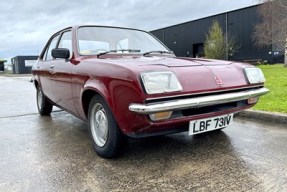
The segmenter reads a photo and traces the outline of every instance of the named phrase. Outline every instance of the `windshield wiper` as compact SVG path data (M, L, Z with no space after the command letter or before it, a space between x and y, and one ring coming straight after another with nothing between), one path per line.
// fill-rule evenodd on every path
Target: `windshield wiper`
M148 52L143 53L143 57L144 56L154 53L167 54L175 55L171 52L165 51L150 51Z
M119 52L123 52L121 53L127 52L131 53L132 52L140 52L140 50L136 49L114 49L116 50L111 50L104 52L100 52L102 53L97 54L98 59L99 57L99 56L114 52L116 53Z

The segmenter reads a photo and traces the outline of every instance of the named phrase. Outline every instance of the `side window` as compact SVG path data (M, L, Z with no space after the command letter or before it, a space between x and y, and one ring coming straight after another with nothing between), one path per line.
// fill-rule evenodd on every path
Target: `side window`
M50 43L49 47L46 53L46 57L45 55L46 59L44 60L52 60L53 58L51 54L52 49L53 49L57 46L58 38L59 40L59 35L58 35L52 39Z
M61 37L58 47L59 48L66 48L70 50L70 56L72 53L72 35L71 31L67 31L66 33L65 31Z

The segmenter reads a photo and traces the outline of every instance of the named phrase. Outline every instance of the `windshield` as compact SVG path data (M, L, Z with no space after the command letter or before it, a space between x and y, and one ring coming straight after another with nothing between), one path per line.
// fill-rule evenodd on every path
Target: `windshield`
M78 39L79 53L82 55L95 55L112 50L119 50L115 52L119 54L130 53L134 53L141 54L152 51L157 51L170 52L167 48L156 39L148 33L141 31L129 29L116 28L108 27L98 27L90 26L88 27L80 27L78 30ZM126 49L128 51L122 51ZM129 51L131 50L137 50L135 51Z

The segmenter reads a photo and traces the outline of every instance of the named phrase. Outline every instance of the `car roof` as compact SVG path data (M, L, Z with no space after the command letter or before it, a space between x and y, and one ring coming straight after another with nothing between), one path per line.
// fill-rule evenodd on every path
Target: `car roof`
M111 28L126 29L130 30L134 30L138 31L147 32L147 31L139 29L125 27L113 26L97 25L72 25L74 26L70 26L62 29L58 31L51 36L53 36L57 34L62 32L63 31L70 29L77 29L83 27L96 27Z

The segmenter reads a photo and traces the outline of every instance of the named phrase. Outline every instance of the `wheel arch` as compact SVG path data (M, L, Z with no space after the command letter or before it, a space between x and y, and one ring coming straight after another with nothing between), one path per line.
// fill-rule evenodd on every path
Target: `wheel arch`
M34 84L35 88L38 88L39 84L40 83L36 80L34 80Z
M99 92L93 89L88 89L83 92L81 100L83 108L84 113L86 117L87 119L88 117L88 115L89 105L92 99L95 95L100 95Z
M82 93L81 100L83 108L84 113L86 118L88 118L88 116L89 106L92 99L95 95L99 95L105 100L107 104L110 108L113 113L113 108L112 100L111 98L108 90L104 84L98 82L98 80L90 80L92 81L88 81L84 87L84 89Z

